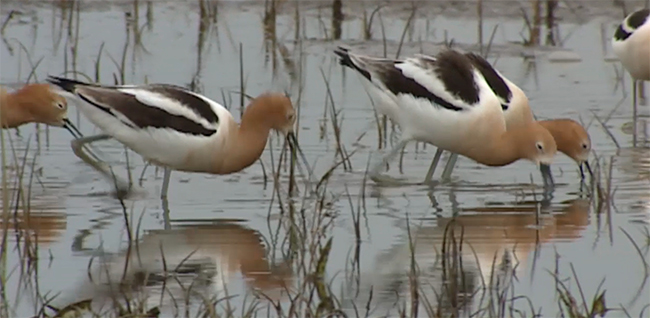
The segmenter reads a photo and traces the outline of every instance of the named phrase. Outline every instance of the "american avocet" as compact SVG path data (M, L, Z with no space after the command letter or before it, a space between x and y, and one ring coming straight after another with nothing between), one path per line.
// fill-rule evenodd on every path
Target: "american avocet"
M477 69L481 72L492 90L500 100L506 121L506 129L508 130L527 125L535 121L527 96L520 88L505 77L481 56L473 53L464 53L469 58ZM557 146L557 150L567 155L578 164L582 180L584 180L584 165L591 174L591 169L588 162L588 156L591 150L590 136L582 125L572 119L553 119L538 121L538 123L548 130L555 139ZM446 180L450 177L457 158L457 154L451 154L441 178ZM430 181L443 151L438 148L424 182ZM542 171L542 175L552 176L550 171ZM550 169L550 165L540 166L542 170ZM552 177L549 181L552 187Z
M640 9L627 16L617 28L612 39L612 47L614 52L634 80L633 85L633 106L634 118L636 118L637 81L650 81L650 9Z
M550 165L556 152L556 144L551 134L539 124L533 123L507 131L500 101L490 88L483 76L466 56L453 50L446 50L433 57L421 55L403 60L380 59L351 53L348 49L340 47L335 50L341 65L354 69L368 81L363 81L373 95L380 100L375 104L378 111L388 116L399 125L402 131L401 140L382 161L370 170L370 176L377 181L379 170L403 148L409 141L414 140L430 143L441 149L466 156L482 164L490 166L504 166L520 159L527 159L541 166Z
M88 119L105 133L74 140L72 146L75 154L107 176L113 177L106 168L86 155L82 150L83 144L114 138L151 162L165 168L161 197L166 198L172 169L187 172L200 172L216 174L229 174L243 170L259 159L266 145L270 129L284 133L291 148L297 150L306 166L307 162L298 145L294 132L296 114L290 99L282 94L270 93L261 95L252 101L242 116L241 125L237 124L227 109L206 97L177 86L163 84L112 86L86 83L64 78L49 76L48 81L81 100L78 107Z
M63 127L71 133L75 138L82 137L77 129L67 117L67 103L65 98L55 93L50 85L46 84L28 84L17 90L11 93L7 92L4 87L0 87L0 122L2 128L16 128L24 124L31 123L41 123L53 126Z

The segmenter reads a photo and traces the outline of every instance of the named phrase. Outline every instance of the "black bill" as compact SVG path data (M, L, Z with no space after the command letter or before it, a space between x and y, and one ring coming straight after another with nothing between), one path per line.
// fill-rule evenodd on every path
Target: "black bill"
M547 189L552 189L554 186L554 182L552 174L550 165L546 164L540 164L540 171L542 175L544 186Z
M580 174L581 174L581 178L584 182L585 176L583 166L587 168L587 172L588 171L591 178L593 178L593 172L590 166L588 161L584 161L583 163L579 164Z
M67 130L77 139L82 138L83 136L80 131L76 128L69 119L65 118L66 119L63 119L64 124L63 127Z
M305 174L302 170L300 164L297 165L299 169L301 174L302 174L309 179L311 178L311 172L312 172L310 168L307 160L304 154L300 148L296 137L294 133L292 133L292 132L287 134L287 140L289 144L291 151L292 155L296 160L297 158L296 154L297 155L299 155L301 159L307 170L308 174Z

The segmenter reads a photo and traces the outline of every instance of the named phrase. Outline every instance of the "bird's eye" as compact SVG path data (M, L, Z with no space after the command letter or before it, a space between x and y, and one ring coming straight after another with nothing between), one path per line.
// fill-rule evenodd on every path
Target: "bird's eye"
M56 107L58 107L60 109L64 109L65 107L66 106L62 103L61 102L57 102L56 104L55 102Z
M586 150L587 148L588 150L588 145L585 143L583 143L582 146L582 148Z
M293 113L289 114L287 119L291 122L293 122L295 119L295 115L296 114Z
M539 142L537 143L536 144L537 149L541 151L543 150L543 146L542 143Z

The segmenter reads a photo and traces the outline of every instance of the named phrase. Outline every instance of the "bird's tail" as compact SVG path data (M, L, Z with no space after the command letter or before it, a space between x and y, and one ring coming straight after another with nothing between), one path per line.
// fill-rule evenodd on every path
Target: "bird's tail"
M369 80L371 80L370 72L369 72L365 63L358 56L351 54L349 49L339 46L333 52L339 57L339 64L343 66L348 67L357 71Z
M75 94L74 93L77 86L84 86L93 85L91 84L71 79L49 75L47 79L48 82L56 86L69 93Z
M347 48L343 48L345 47L338 46L334 51L334 52L339 58L339 64L346 67L355 68L355 65L350 56L350 50Z

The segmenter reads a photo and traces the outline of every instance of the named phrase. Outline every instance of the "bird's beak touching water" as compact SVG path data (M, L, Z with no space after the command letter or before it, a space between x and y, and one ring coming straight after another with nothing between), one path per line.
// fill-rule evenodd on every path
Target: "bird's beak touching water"
M593 178L593 172L589 164L588 160L586 160L581 163L579 163L579 168L581 176L581 179L584 180L585 178L583 166L587 168L587 172L588 171L591 178Z
M67 130L77 139L81 138L83 136L80 131L76 128L68 118L64 118L63 121L63 127Z
M552 176L550 164L542 163L540 163L539 168L540 166L540 171L542 175L544 186L547 189L551 189L554 187L554 183L553 176Z
M310 178L311 172L311 170L308 164L308 162L304 154L300 148L295 134L295 133L291 131L286 133L287 142L289 143L290 149L294 160L297 159L297 155L299 155L301 159L307 170L308 174L304 174L304 173L300 167L300 165L297 165L298 167L301 171L300 172L308 178Z

